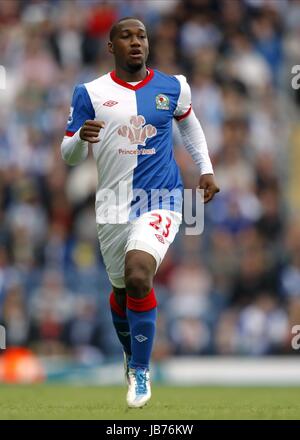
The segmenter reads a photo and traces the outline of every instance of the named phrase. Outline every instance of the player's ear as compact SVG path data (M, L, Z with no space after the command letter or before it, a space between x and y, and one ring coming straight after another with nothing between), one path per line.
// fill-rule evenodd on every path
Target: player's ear
M108 47L109 53L114 54L114 52L113 45L111 41L108 42Z

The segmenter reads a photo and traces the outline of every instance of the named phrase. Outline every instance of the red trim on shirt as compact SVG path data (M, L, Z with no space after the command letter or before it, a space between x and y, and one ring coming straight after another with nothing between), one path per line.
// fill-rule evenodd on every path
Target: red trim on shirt
M75 133L76 132L66 131L65 134L67 136L72 137Z
M175 119L179 121L187 117L190 113L192 109L191 105L190 107L187 111L187 112L182 115L176 116L175 115Z
M143 87L152 79L154 75L154 71L151 69L147 69L149 73L148 74L142 81L135 85L131 85L131 84L117 77L116 72L114 71L110 72L110 75L113 81L122 86L135 91Z

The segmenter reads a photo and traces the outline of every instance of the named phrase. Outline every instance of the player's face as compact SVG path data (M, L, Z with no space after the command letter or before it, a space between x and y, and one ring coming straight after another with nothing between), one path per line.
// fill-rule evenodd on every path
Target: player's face
M148 40L145 27L139 20L127 20L119 24L118 30L113 39L110 51L114 54L117 64L124 69L130 72L134 72L139 70L145 65L149 51Z

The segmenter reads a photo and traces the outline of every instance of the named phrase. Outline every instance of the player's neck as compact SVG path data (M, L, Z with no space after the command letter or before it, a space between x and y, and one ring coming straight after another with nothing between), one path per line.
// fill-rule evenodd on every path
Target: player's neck
M117 65L115 69L116 75L117 77L122 80L128 82L136 82L144 80L147 77L148 73L146 66L144 66L139 70L136 72L130 72L126 71L118 66Z

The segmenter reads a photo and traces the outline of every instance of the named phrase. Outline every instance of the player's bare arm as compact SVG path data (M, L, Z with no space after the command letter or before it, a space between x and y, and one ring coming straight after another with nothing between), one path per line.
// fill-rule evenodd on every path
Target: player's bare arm
M103 121L91 120L86 120L81 129L80 130L79 135L81 139L90 143L95 143L99 142L100 138L99 137L100 130L105 127L105 122Z

